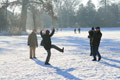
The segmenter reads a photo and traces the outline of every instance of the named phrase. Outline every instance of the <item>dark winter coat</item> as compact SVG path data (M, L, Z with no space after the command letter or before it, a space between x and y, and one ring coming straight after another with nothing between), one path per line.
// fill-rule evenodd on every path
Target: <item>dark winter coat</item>
M41 30L40 34L42 38L41 45L45 47L44 48L47 50L50 50L51 48L51 38L53 35L55 31L54 29L53 29L51 34L43 34Z
M28 37L28 46L33 47L38 47L38 44L37 37L36 33L32 32Z
M96 31L95 31L93 36L93 40L92 45L95 46L99 46L101 40L102 34L99 30L98 32Z
M92 47L92 43L94 32L94 30L90 30L89 33L88 39L89 37L90 39L90 44Z

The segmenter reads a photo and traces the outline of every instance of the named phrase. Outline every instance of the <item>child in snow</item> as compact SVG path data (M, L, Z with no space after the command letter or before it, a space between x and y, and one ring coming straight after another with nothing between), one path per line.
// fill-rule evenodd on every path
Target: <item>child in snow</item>
M57 50L61 52L64 52L64 47L61 49L58 47L52 44L51 43L51 38L53 35L55 31L55 29L54 27L51 34L49 30L46 30L45 34L42 33L43 30L41 30L40 34L42 38L41 45L44 47L48 54L46 60L45 65L50 65L49 62L51 54L51 48L55 48Z

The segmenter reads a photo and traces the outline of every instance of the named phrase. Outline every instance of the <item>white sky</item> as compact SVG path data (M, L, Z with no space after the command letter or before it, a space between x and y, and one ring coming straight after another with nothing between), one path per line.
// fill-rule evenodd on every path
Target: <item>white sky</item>
M98 5L99 1L100 0L93 0L91 1L95 4L96 8L99 7L99 3ZM87 0L82 0L82 3L85 4L89 1Z
M95 5L97 9L100 5L99 4L99 2L101 0L93 0L92 1ZM120 3L120 0L107 0L105 1L110 1L114 3L115 2L116 3ZM82 0L83 5L84 4L85 4L89 1L87 0ZM81 1L81 0L80 0L80 1Z
M100 0L92 0L92 1L95 5L97 9L99 6L99 4L98 4ZM81 2L85 5L88 1L89 0L80 0L78 1L83 1ZM120 2L120 0L113 0L116 2ZM11 2L12 1L16 1L14 0L8 0ZM21 11L18 11L18 8L16 12L19 12ZM110 1L111 1L112 0L110 0Z
M99 0L93 0L92 1L95 5L96 3L97 5ZM87 0L82 0L83 3L87 3L89 1Z

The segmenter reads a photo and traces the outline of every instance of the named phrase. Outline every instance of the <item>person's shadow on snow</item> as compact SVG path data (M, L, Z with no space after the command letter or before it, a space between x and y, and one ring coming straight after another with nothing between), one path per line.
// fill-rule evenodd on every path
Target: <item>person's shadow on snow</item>
M117 64L112 64L105 61L101 61L103 62L99 62L101 63L112 67L120 69L120 66L116 65ZM111 59L105 57L101 57L105 60L106 60L117 63L120 63L120 61L119 60Z
M68 72L75 70L74 68L70 68L66 70L63 70L57 67L55 67L51 65L45 65L44 62L41 61L37 59L33 59L34 62L35 60L35 63L41 66L52 68L56 70L56 74L58 74L66 78L72 80L70 79L75 80L83 80L81 79L80 79L69 73Z

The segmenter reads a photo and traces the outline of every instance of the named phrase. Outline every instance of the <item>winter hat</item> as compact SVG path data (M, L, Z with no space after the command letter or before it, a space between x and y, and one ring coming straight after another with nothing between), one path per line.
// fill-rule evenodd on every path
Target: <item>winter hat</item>
M48 30L46 30L46 34L49 34L51 32Z
M100 29L100 27L96 27L96 29Z
M33 32L36 32L36 29L33 29Z
M92 27L92 30L94 30L94 27Z

